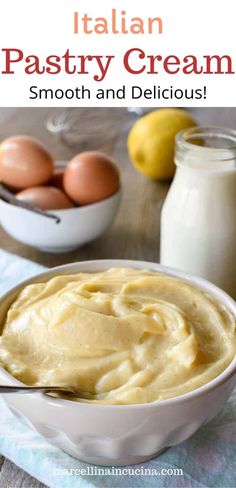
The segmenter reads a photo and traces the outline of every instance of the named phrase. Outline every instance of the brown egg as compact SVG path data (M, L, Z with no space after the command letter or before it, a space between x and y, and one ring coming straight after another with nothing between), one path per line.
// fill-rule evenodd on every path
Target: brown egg
M49 181L53 174L53 160L42 144L35 139L27 136L15 136L5 139L0 145L0 181L16 189L22 189L43 184Z
M65 170L65 167L55 167L54 169L54 173L52 178L49 183L50 186L54 186L62 190L64 190L63 183L64 174Z
M33 207L43 210L51 210L68 209L74 207L74 205L67 196L59 189L54 187L48 186L37 186L39 187L34 187L26 189L16 194L16 196L18 199L28 203Z
M69 163L65 171L64 178L64 189L73 201L80 205L86 205L100 201L114 194L119 188L119 172L114 162L106 155L102 153L93 151L77 154Z

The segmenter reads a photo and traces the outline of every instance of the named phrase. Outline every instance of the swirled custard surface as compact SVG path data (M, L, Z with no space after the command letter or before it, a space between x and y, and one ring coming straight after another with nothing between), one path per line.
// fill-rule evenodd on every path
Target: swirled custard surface
M185 282L169 276L144 270L114 268L101 273L80 273L75 275L54 277L45 283L35 283L24 288L9 309L0 340L0 361L9 372L26 384L70 386L94 393L96 402L120 404L145 403L181 395L208 382L222 372L231 361L235 353L235 319L223 306L199 289Z

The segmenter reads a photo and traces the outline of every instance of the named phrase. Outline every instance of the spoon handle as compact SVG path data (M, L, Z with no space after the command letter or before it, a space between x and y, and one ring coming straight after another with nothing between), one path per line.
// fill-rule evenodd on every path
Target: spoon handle
M56 223L60 223L61 219L57 216L53 214L45 212L44 211L37 208L33 208L32 206L25 202L15 197L13 193L11 193L1 182L0 184L0 197L2 198L9 203L13 205L30 211L45 217L51 219L55 220Z
M63 396L67 396L69 398L94 399L94 395L92 393L81 391L76 391L69 388L57 386L16 386L0 385L0 394L16 393L23 394L27 394L41 392L49 396L52 396L51 393L57 393Z
M59 387L55 386L47 386L49 387L41 386L43 387L37 386L28 386L30 387L24 386L16 386L0 385L0 393L14 393L27 394L37 392L41 392L56 391L60 392L64 391L64 388ZM65 391L70 391L68 390L67 390L65 387Z

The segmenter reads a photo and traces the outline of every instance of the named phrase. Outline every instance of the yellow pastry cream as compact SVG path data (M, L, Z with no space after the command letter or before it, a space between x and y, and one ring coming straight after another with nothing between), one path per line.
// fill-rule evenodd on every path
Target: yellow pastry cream
M54 385L69 386L94 393L94 402L114 404L137 404L156 401L178 396L204 385L221 373L235 356L235 319L225 307L203 291L188 283L164 274L142 270L123 268L114 268L100 273L83 273L55 277L44 283L37 283L26 286L12 304L7 314L0 339L0 360L5 369L24 383L31 385Z

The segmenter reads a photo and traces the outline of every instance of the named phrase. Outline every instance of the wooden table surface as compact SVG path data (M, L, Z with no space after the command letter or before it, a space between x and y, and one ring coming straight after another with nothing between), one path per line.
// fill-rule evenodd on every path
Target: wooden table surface
M113 149L113 156L119 164L122 176L123 195L121 207L115 221L109 230L99 239L72 253L62 254L54 254L44 253L16 242L0 227L0 244L1 248L49 267L82 260L111 258L134 259L152 261L158 261L159 251L160 219L160 212L162 204L168 189L168 184L149 181L134 170L129 161L126 148L126 139L128 128L132 120L130 114L124 109L94 109L75 109L86 133L86 123L89 128L92 123L98 127L104 126L106 132L109 125L119 127L121 131ZM65 143L49 133L46 128L46 122L52 114L59 115L62 109L34 108L7 109L0 109L0 140L16 133L32 135L43 141L51 152L55 159L64 160L70 159L79 149L77 145ZM0 456L0 488L43 488L42 484L14 465L8 460ZM227 127L236 128L236 109L206 108L202 109L189 109L199 123L211 125L221 125Z

